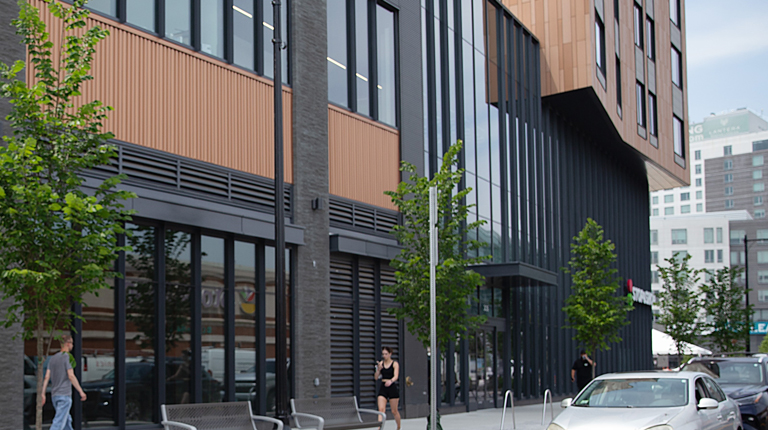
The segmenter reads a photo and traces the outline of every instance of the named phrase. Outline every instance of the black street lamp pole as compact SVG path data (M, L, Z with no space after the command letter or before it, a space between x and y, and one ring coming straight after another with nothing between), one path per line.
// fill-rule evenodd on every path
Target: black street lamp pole
M750 336L751 316L749 311L749 271L748 258L749 260L748 251L748 244L749 240L745 234L744 240L745 260L745 314L747 330L746 331L746 352L750 354L751 350L750 344L751 342Z
M281 51L283 47L280 8L281 4L280 0L272 0L273 7L274 29L273 35L274 55L274 118L275 206L275 326L276 364L275 368L276 386L276 417L289 426L288 407L287 337L287 331L286 310L287 304L285 278L285 259L284 190L282 93L282 78Z

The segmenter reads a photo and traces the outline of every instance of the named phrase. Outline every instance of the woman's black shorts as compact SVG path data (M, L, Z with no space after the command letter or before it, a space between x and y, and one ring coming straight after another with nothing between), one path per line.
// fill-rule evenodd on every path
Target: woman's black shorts
M387 400L394 399L399 399L399 393L398 384L394 383L387 387L384 382L380 382L379 390L378 392L378 396L386 398Z

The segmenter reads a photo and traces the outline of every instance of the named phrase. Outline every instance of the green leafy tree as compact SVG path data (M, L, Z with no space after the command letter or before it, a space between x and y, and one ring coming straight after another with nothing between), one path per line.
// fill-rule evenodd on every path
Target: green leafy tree
M620 297L616 294L620 287L617 277L617 269L612 267L617 258L614 252L615 246L610 240L604 239L604 229L589 217L584 229L575 236L571 245L572 256L567 267L562 269L572 277L572 293L566 300L563 310L566 314L567 320L566 328L573 328L576 332L574 339L585 346L590 355L600 350L609 350L609 342L620 342L619 329L628 324L627 313L634 308L631 296ZM593 366L593 378L595 372Z
M393 233L403 247L402 252L390 263L396 271L396 283L385 288L401 306L388 310L400 319L406 320L407 328L427 348L430 344L430 293L429 190L433 185L437 187L439 258L436 269L437 342L440 350L455 340L454 334L461 334L476 327L485 320L485 316L473 315L469 312L478 286L484 285L484 276L468 269L469 265L480 263L488 257L467 257L467 253L475 252L484 244L475 240L466 240L467 232L479 228L485 221L466 223L469 206L461 203L472 188L458 189L464 170L456 168L458 156L463 142L457 141L444 155L441 167L431 180L417 175L415 166L403 161L400 170L409 173L409 181L401 182L395 191L385 192L402 213L403 223L393 229Z
M701 286L701 292L704 298L704 305L707 321L705 327L709 333L708 337L712 345L720 352L744 351L746 347L745 343L749 334L750 326L748 322L753 309L752 305L745 309L744 302L745 289L739 285L737 281L744 271L742 267L724 267L713 272L707 271L710 280Z
M700 330L699 324L700 314L703 310L701 298L696 286L699 280L699 270L694 269L689 266L690 255L686 255L683 259L674 257L666 259L668 267L657 266L658 270L663 281L662 291L657 294L659 300L657 304L660 310L658 322L665 327L666 333L672 337L679 357L682 357L685 343L693 343L697 341L697 336Z
M27 83L17 77L25 68L24 62L0 66L0 75L3 80L0 93L13 107L7 118L13 129L13 136L4 136L5 145L0 148L0 232L0 296L13 302L1 323L7 328L21 322L23 339L36 338L38 359L47 356L56 332L73 330L73 303L82 303L83 295L109 286L109 281L118 275L114 270L115 253L124 249L117 244L116 235L123 232L123 223L131 217L120 202L132 197L131 193L115 190L119 177L107 179L89 194L82 190L83 179L80 175L84 170L108 163L116 151L105 142L113 135L100 130L109 108L96 101L86 102L79 99L82 85L92 78L89 74L96 43L108 36L107 32L96 27L85 29L88 12L80 8L86 1L76 0L72 6L49 0L46 5L51 14L62 22L61 33L51 37L37 10L24 1L19 1L20 13L13 23L27 49L33 80ZM42 428L42 366L38 366L36 428Z
M763 339L759 347L759 352L762 353L768 353L768 333Z

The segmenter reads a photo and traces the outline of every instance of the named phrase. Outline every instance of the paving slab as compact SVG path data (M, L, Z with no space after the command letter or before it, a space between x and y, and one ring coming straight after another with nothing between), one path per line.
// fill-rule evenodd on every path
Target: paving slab
M445 415L441 416L441 423L443 430L500 430L502 414L502 409L485 409L471 412ZM515 407L515 430L545 430L552 417L548 403L546 414L545 423L542 425L542 404L519 406ZM401 430L427 430L427 418L402 419ZM512 430L513 426L511 409L507 408L503 430ZM383 430L396 430L395 420L387 420ZM554 403L554 416L558 415L561 411L559 404Z

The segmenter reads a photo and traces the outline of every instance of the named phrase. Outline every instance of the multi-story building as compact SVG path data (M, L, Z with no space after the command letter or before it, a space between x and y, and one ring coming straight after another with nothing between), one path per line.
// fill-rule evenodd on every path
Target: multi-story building
M400 160L412 162L427 176L436 170L446 147L459 138L465 143L462 159L473 219L488 221L470 237L485 240L489 262L474 269L485 275L488 283L477 291L477 312L488 316L486 325L446 348L441 371L443 413L499 406L507 389L520 398L573 393L569 368L579 349L561 311L572 282L560 269L568 263L571 240L591 216L616 245L620 277L650 291L649 249L648 191L687 184L690 165L686 135L685 26L683 1L435 0L285 0L283 79L286 193L277 200L286 210L290 392L293 397L356 396L362 406L374 406L376 388L371 369L383 345L392 346L401 364L401 405L406 418L427 414L427 357L424 349L386 309L396 305L381 286L395 281L389 262L400 249L389 233L400 217L384 192L398 186ZM86 95L116 107L105 127L113 131L121 154L111 165L87 174L93 181L119 171L128 175L123 187L135 191L132 251L118 259L118 268L126 276L98 297L88 297L75 339L78 374L99 403L74 404L76 426L113 427L158 423L160 403L252 400L256 413L272 413L275 359L275 286L273 130L272 9L268 0L171 1L93 0L88 24L106 26L112 34L100 45ZM651 308L638 303L621 335L624 341L595 356L602 372L651 368ZM0 415L18 414L18 405L6 404ZM2 381L22 398L23 387ZM25 350L32 368L34 351L29 344Z
M696 214L734 209L736 206L724 207L725 199L720 206L706 206L708 199L707 191L708 181L704 179L709 176L707 160L726 157L725 162L731 157L768 149L768 122L747 109L740 109L729 113L710 116L699 123L692 124L689 129L690 150L692 154L691 181L690 186L655 191L651 193L651 216L662 216ZM722 179L732 181L732 177ZM731 196L739 196L738 191ZM733 186L728 184L734 192Z

